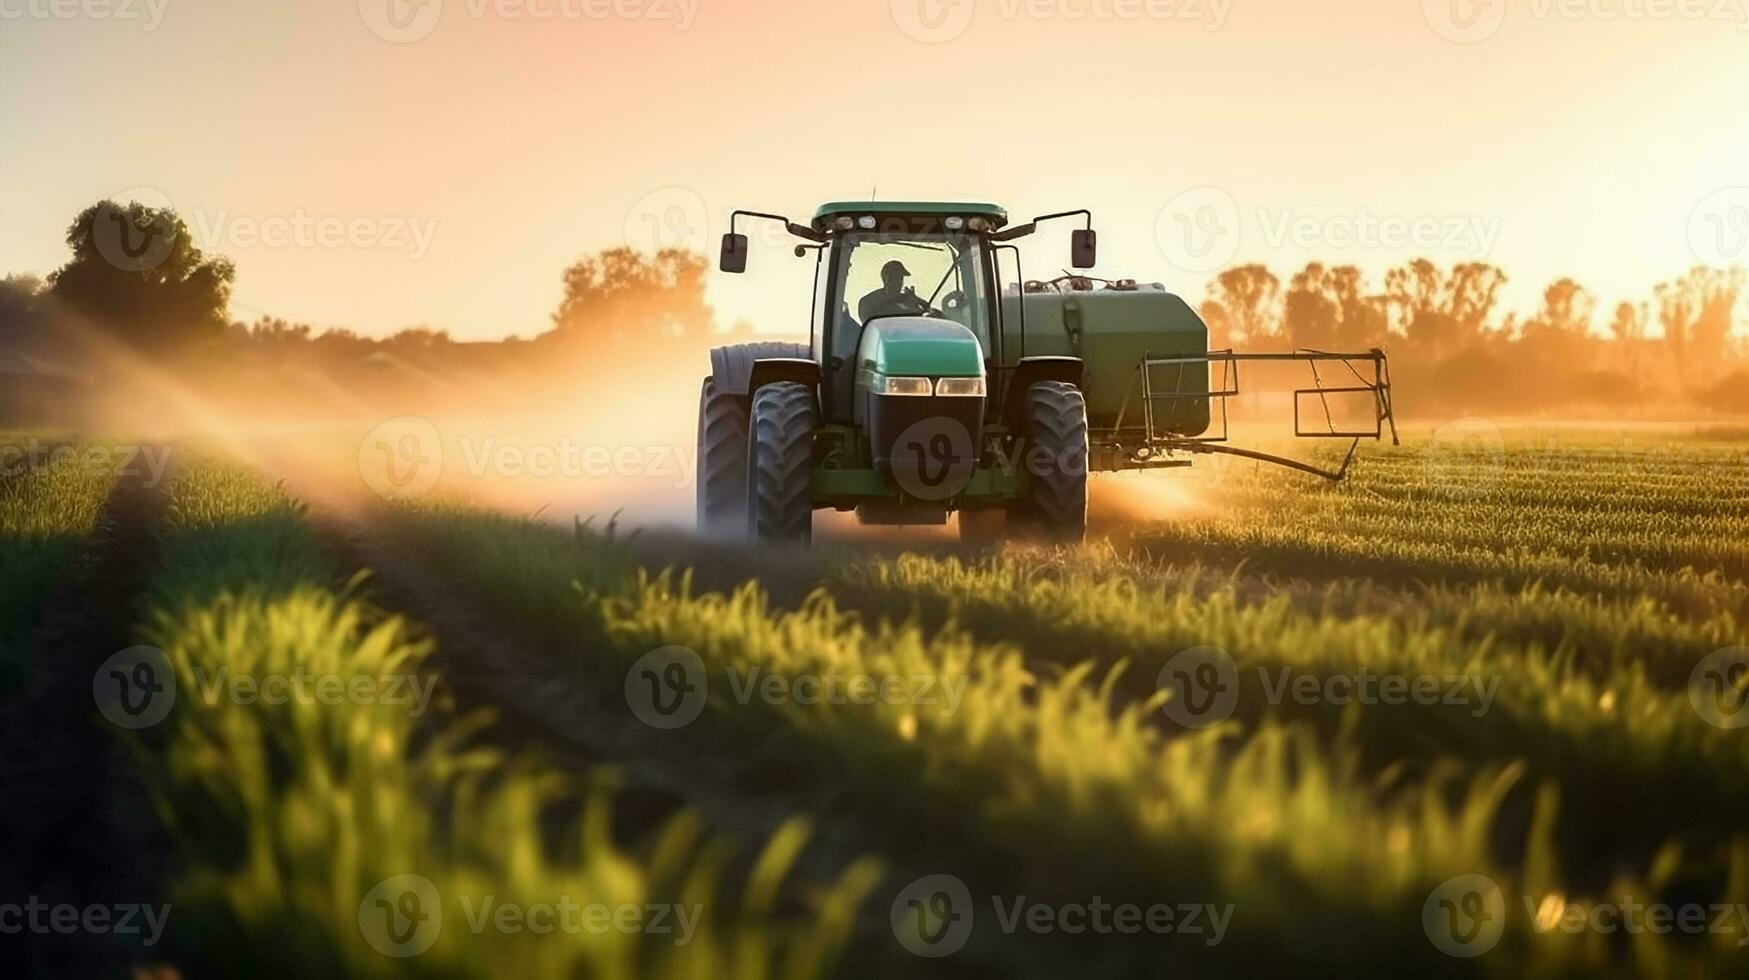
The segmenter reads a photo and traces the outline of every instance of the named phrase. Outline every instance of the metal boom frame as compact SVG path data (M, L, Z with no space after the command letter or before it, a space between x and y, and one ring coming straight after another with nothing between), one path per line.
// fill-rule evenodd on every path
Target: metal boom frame
M1231 349L1158 358L1145 355L1137 365L1142 417L1143 444L1126 450L1119 439L1135 387L1126 396L1105 446L1128 457L1120 468L1147 468L1184 465L1186 461L1164 458L1174 453L1231 455L1275 464L1337 481L1344 479L1361 438L1382 439L1387 425L1394 445L1401 444L1395 420L1388 358L1382 349L1374 348L1366 352L1348 353L1304 349L1290 352L1236 352ZM1225 445L1229 432L1227 401L1240 393L1239 362L1305 362L1312 370L1313 387L1293 390L1295 438L1350 438L1352 442L1340 468L1331 470L1285 456ZM1159 430L1156 403L1186 399L1204 399L1220 403L1220 429L1215 435L1190 436ZM1364 392L1374 395L1374 427L1370 430L1338 430L1330 413L1329 394L1356 394ZM1154 391L1154 372L1156 368L1175 369L1181 382L1186 368L1197 364L1209 367L1218 362L1222 365L1220 384L1202 392L1185 392L1180 385L1166 391ZM1318 372L1319 363L1341 363L1359 383L1352 385L1326 386ZM1323 407L1325 430L1307 429L1302 416L1302 399L1315 394ZM1373 371L1370 382L1356 366L1370 363Z

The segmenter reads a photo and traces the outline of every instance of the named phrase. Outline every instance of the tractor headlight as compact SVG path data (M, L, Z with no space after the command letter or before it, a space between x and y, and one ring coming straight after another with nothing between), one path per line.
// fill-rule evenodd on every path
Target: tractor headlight
M858 218L857 223L858 227L865 230L871 230L875 229L877 225L877 221L875 217L871 215L866 215Z
M885 377L876 388L876 394L896 396L929 396L932 392L932 381L925 377Z
M950 231L961 231L965 226L965 219L960 216L950 216L944 219L944 227Z
M983 397L985 393L985 383L983 377L972 377L970 378L942 378L937 381L935 387L935 392L938 396L959 397Z
M834 223L835 229L839 231L848 231L855 227L855 223L854 219L848 216L840 216Z

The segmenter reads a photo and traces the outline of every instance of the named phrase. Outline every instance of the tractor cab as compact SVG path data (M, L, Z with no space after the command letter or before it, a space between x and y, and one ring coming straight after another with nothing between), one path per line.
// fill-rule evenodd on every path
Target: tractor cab
M810 356L822 369L822 410L828 422L854 423L863 404L855 397L857 376L864 360L873 363L874 357L858 357L867 339L871 356L884 336L903 327L911 338L937 332L949 343L969 335L976 341L980 373L991 364L999 337L996 267L989 235L1007 223L1003 210L988 204L880 204L847 202L824 205L816 214L811 227L829 239L817 252L814 310L811 317ZM899 323L919 319L933 323Z

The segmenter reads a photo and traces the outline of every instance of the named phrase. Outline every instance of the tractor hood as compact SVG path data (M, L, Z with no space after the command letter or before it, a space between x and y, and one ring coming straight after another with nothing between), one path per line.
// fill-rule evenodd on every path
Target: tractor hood
M974 377L982 375L984 370L982 349L976 336L964 326L951 320L927 317L883 317L871 321L865 328L861 337L858 365L861 371L889 376Z

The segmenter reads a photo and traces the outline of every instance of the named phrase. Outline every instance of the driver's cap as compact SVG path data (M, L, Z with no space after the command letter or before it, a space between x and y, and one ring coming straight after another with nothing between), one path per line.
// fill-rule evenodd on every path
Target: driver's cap
M898 260L890 260L882 267L882 279L886 278L896 271L900 274L907 277L913 274Z

